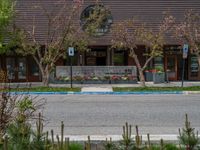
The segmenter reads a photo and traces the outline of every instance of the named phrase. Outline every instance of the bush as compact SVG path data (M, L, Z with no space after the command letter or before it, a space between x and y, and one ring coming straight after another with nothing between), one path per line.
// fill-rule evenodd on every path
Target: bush
M70 142L69 149L70 150L83 150L83 145L82 145L79 143L72 142L71 144Z
M191 125L189 121L188 122L188 117L186 113L185 118L185 126L186 127L182 128L182 132L179 128L179 138L178 136L180 144L184 146L187 150L190 150L199 149L200 139L198 136L198 131L195 135L195 129L191 127Z
M176 145L172 144L166 144L164 147L165 150L179 150L179 149Z

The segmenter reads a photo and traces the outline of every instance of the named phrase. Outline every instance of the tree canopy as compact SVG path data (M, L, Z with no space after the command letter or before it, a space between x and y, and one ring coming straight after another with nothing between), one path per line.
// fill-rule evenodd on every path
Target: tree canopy
M14 1L12 0L0 0L0 47L2 47L2 43L4 38L6 34L6 30L5 30L7 27L9 23L13 16L14 12Z

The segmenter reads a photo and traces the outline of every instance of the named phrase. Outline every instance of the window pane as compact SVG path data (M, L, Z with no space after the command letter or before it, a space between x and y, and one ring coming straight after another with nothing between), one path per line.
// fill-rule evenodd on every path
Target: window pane
M125 65L124 61L125 63L124 52L115 52L114 55L114 65L118 66L122 66Z
M155 57L154 60L154 66L155 68L161 70L159 71L164 71L164 69L163 58L161 57Z
M26 58L19 58L18 61L18 78L21 79L26 79L26 64L27 66L26 62Z
M36 62L32 59L31 62L30 72L31 76L39 76L39 68Z
M13 58L7 58L6 61L6 67L7 71L8 79L15 79L15 69L14 71L15 67L15 59Z

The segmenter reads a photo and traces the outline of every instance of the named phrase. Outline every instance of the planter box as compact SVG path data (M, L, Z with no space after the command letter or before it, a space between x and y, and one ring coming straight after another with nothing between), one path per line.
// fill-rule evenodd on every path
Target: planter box
M60 80L53 80L55 81L51 81L50 83L59 84L70 84L71 82L70 81L66 81L62 80L64 81ZM73 84L82 84L83 81L72 81Z
M164 83L165 81L165 73L153 73L153 80L154 84L160 83Z
M111 80L111 84L137 84L137 81L135 80Z
M153 81L153 73L151 72L145 72L145 80L148 81Z
M87 80L83 81L83 84L109 84L111 82L108 80Z

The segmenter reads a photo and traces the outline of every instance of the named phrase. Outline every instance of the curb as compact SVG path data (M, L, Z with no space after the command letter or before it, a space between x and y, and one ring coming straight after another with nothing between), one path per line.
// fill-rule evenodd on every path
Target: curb
M108 139L112 138L112 141L120 141L122 139L122 135L90 135L91 142L92 141L106 141L106 139ZM150 135L151 142L152 141L160 141L162 139L165 141L178 141L178 135L172 134L165 134L161 135ZM71 139L69 140L71 141L87 141L88 139L88 135L66 135L63 137ZM140 135L142 136L142 140L144 141L148 141L147 135ZM132 135L133 139L135 136L136 135Z
M189 94L200 94L200 91L184 91L184 94L188 95Z
M164 91L160 92L146 91L147 92L143 91L145 92L11 92L9 93L13 95L15 94L32 95L152 95L169 94L194 94L186 91L185 92L181 91ZM196 92L195 94L197 94Z

